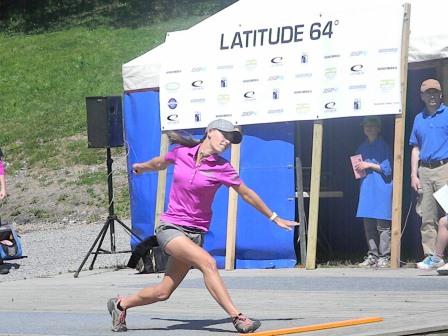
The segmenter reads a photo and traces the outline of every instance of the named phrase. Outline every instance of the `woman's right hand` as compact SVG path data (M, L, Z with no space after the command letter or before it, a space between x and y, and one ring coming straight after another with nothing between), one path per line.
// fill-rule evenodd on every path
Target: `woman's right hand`
M140 174L144 172L145 171L144 166L142 163L134 163L132 167L133 172L136 174Z

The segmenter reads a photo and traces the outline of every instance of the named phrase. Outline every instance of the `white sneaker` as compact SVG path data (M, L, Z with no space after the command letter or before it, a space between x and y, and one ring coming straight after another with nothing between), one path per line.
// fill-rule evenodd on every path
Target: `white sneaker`
M372 267L376 266L377 262L377 258L376 257L372 255L367 255L369 256L365 257L364 261L358 264L359 267Z
M386 268L390 267L390 259L387 257L380 257L377 262L377 264L376 262L377 267L382 268Z
M448 263L446 264L445 265L438 268L437 269L438 274L441 275L448 275Z
M439 260L437 261L435 260L434 256L427 256L424 260L416 264L417 268L424 270L431 270L436 269L443 266L445 263L443 259L439 258Z

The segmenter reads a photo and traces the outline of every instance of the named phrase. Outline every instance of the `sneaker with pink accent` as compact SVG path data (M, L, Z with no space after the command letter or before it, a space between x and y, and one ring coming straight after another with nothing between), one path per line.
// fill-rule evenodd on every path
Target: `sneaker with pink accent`
M108 300L107 305L108 310L112 318L112 331L119 332L123 332L127 331L126 320L126 310L121 310L118 308L118 304L120 301L120 297L115 297L117 298L112 298Z
M238 332L243 333L251 333L258 329L261 325L261 322L257 320L253 319L253 320L244 315L241 313L231 319L235 328Z

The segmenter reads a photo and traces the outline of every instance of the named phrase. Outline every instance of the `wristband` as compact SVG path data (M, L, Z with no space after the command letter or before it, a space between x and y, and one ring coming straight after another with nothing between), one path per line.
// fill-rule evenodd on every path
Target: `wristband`
M274 221L278 216L279 215L275 212L273 212L271 216L269 218L270 221Z

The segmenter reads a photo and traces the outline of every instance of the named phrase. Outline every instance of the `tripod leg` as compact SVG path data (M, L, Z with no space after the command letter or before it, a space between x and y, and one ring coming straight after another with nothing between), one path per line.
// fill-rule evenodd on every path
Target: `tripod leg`
M77 278L79 274L91 253L95 247L99 239L102 238L101 241L102 242L107 231L108 225L110 223L106 222L103 226L101 230L97 236L94 242L91 246L85 257L75 273L74 272L74 277ZM100 248L101 244L101 242L99 245Z
M100 240L97 248L95 252L90 267L89 265L89 270L92 270L98 255L107 232L107 229L110 228L110 221L109 218L106 222L103 227L104 231L102 236ZM113 253L112 251L109 253Z
M124 223L116 216L115 215L114 220L115 220L126 230L132 235L138 239L141 242L144 240L138 236L133 230Z

